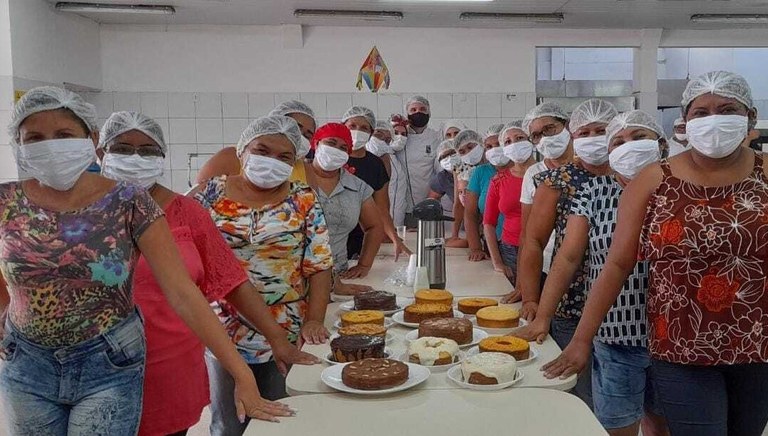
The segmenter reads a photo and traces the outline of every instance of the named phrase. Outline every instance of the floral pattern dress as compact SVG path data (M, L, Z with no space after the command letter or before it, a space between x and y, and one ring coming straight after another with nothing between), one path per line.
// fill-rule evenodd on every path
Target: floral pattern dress
M61 347L73 345L102 334L132 314L135 308L132 296L132 276L139 252L136 245L142 233L164 213L146 191L134 185L119 183L103 197L90 205L75 211L59 212L46 209L31 202L23 192L21 183L14 182L0 185L0 269L6 281L11 300L8 313L13 326L27 339L45 347Z
M307 280L310 276L332 268L333 262L325 217L313 191L307 185L291 182L289 195L279 203L254 209L225 197L226 176L210 180L195 197L210 213L220 232L245 269L252 283L263 288L261 292L277 323L285 329L289 340L296 343L307 309ZM272 356L270 345L261 334L248 326L233 307L220 300L214 308L244 359L250 364L266 363Z
M739 183L722 187L702 187L680 179L672 175L668 162L660 163L665 177L650 199L641 239L640 256L650 261L650 286L648 296L648 316L650 324L649 348L653 358L674 363L697 365L739 364L768 362L768 231L768 181L764 174L762 154L755 154L755 165L751 175Z

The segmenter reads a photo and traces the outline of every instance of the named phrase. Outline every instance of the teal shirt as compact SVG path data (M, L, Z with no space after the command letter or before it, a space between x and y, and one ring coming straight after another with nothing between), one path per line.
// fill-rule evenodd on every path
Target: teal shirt
M497 173L496 169L493 165L486 163L475 168L468 184L467 190L479 196L478 203L480 214L482 216L485 209L485 204L487 195L492 177ZM498 220L496 230L497 240L501 241L502 230L504 218L502 214L500 214Z

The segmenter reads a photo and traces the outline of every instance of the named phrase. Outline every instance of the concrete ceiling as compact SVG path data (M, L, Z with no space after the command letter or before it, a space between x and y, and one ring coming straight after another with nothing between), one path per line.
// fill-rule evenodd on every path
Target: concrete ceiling
M594 28L631 28L702 29L735 28L732 24L707 25L691 23L690 16L694 14L768 14L768 0L522 0L495 0L491 2L435 2L396 0L368 0L360 1L338 0L98 0L102 3L173 5L178 12L172 16L125 14L89 14L85 16L101 23L116 24L205 24L228 25L272 25L287 24L365 26L446 27L502 28L531 27ZM405 18L401 21L375 22L344 19L299 19L293 16L293 10L298 8L321 9L380 10L404 12ZM533 24L519 25L496 22L461 22L458 17L461 12L548 13L560 12L566 16L563 24ZM93 0L78 0L82 2L97 3ZM54 5L57 0L47 0Z

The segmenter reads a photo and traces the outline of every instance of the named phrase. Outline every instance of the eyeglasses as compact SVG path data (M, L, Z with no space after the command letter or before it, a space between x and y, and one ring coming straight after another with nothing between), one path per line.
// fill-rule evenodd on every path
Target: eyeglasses
M111 153L125 155L131 155L136 154L143 157L162 157L163 155L162 149L159 146L150 144L135 146L130 144L118 143L110 146L107 150Z
M544 136L548 137L556 135L561 125L560 123L552 123L543 127L540 132L535 132L531 133L530 137L531 143L537 144Z

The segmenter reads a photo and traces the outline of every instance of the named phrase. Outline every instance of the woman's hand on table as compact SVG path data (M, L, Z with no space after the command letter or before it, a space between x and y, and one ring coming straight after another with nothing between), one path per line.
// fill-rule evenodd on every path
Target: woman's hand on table
M356 295L357 293L374 290L371 286L359 284L351 284L347 283L339 282L334 289L334 294L339 295Z
M320 363L320 360L312 354L301 351L287 340L280 344L272 347L273 356L278 369L283 376L286 376L291 366L296 364L301 365L312 365Z
M541 345L549 333L549 319L544 320L539 317L532 322L516 331L515 336L516 336L529 341L534 341Z
M573 340L569 344L556 359L548 363L541 368L546 378L551 379L559 377L563 379L582 372L586 366L591 352L591 343Z
M493 266L495 271L501 273L502 273L507 277L512 277L513 273L512 269L505 265L497 263L494 263Z
M398 237L395 241L395 261L399 261L398 260L401 254L406 254L404 255L410 256L413 252L406 246L402 240Z
M501 300L501 303L506 304L510 304L519 302L522 298L522 296L521 292L517 290L513 290L513 291L503 296Z
M469 261L474 262L482 261L488 259L488 255L481 249L470 249L470 251L468 257Z
M261 397L253 373L249 372L243 376L235 378L235 382L234 397L238 418L241 423L245 422L246 416L255 419L273 422L279 422L278 417L286 417L295 416L296 412L287 405L279 402L270 401Z
M301 338L303 342L311 345L324 344L330 335L328 331L321 322L315 321L306 321L301 329Z
M364 266L358 264L341 273L339 278L348 279L356 279L363 278L367 276L371 268L370 266Z
M468 248L468 243L466 239L464 239L457 237L451 237L447 239L446 240L446 247L451 248Z
M523 302L521 310L521 318L522 318L529 322L533 322L536 316L538 309L538 303L531 301Z

